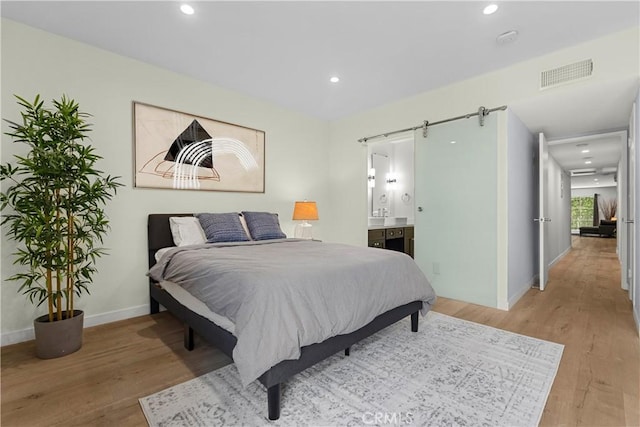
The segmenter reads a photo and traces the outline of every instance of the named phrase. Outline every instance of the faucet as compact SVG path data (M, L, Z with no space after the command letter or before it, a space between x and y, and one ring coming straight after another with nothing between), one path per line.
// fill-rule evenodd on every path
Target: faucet
M389 208L382 208L382 216L384 217L388 217L389 212L388 209Z

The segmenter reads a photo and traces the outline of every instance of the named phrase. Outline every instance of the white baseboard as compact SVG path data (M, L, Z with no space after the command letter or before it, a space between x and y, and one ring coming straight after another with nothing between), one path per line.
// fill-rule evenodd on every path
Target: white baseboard
M508 301L507 310L511 309L534 285L537 282L538 274L530 279L528 283L526 283L519 289L518 289L516 293L510 297Z
M32 340L35 338L34 333L34 329L32 328L22 330L3 333L0 338L0 345L2 346L9 345L26 341Z
M507 311L509 310L508 300L506 303L498 302L496 308L500 310Z
M88 316L85 317L84 322L84 327L90 327L117 321L149 314L149 304L144 305ZM35 339L33 327L21 330L2 333L0 340L0 345L5 346Z
M572 248L570 245L569 247L555 258L549 265L549 269L564 257Z
M535 283L539 283L539 274L536 274L531 280L527 287L520 290L514 297L509 299L509 307L513 307L518 300L523 296L529 288L534 287ZM553 260L549 265L549 269L564 257L573 248L570 246Z

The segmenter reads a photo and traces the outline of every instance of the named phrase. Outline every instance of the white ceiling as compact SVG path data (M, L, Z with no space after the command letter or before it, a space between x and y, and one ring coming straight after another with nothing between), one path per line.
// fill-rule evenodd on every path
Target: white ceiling
M560 141L563 143L555 145L551 143L550 150L556 160L566 166L567 170L590 169L595 169L599 171L603 168L605 168L617 165L620 159L620 152L610 150L610 146L616 146L619 150L621 148L621 134L616 132L587 137ZM586 149L588 153L583 153Z
M593 170L593 175L577 176L571 177L571 188L578 188L616 186L616 179L617 167L620 160L622 151L626 145L626 132L618 131L580 137L570 138L549 142L549 152L560 165L568 172Z
M375 1L191 2L197 12L190 17L179 12L179 1L67 1L1 1L0 6L2 16L180 73L306 114L328 120L337 119L560 49L632 27L640 25L640 1L499 1L499 11L486 17L481 10L489 1ZM631 103L638 86L638 79L612 82L588 89L555 91L510 106L533 133L542 131L555 138L626 127ZM515 29L520 35L514 43L500 46L495 42L497 35ZM342 78L336 85L328 81L333 74Z

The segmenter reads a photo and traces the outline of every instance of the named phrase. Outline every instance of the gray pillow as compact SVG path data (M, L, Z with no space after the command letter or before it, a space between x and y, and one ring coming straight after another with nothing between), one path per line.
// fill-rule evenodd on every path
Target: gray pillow
M209 243L226 242L246 241L250 240L243 228L237 212L231 213L201 213L196 215L204 231Z
M277 214L265 212L249 212L243 211L242 213L247 224L250 233L253 240L259 240L280 239L288 237L281 230Z

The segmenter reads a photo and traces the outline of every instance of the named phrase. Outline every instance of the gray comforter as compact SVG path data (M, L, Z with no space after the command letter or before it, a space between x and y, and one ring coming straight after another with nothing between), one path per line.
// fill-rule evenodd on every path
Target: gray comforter
M285 239L266 241L192 246L171 250L150 270L149 275L157 281L167 280L178 284L207 305L211 311L229 318L235 325L236 346L233 352L233 358L245 386L281 361L300 357L300 347L324 341L330 337L355 331L368 323L381 313L413 301L423 300L422 314L426 314L435 300L435 294L427 279L410 257L400 252L305 240Z

